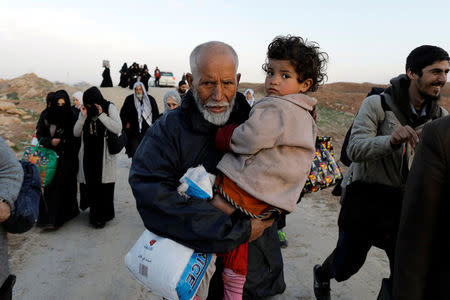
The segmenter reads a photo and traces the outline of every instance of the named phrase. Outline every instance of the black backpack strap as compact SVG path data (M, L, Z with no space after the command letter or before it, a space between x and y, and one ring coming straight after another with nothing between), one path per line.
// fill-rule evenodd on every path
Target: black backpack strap
M384 94L383 92L382 94L380 94L381 105L383 110L383 111L387 112L385 111L392 111L391 107L387 104Z

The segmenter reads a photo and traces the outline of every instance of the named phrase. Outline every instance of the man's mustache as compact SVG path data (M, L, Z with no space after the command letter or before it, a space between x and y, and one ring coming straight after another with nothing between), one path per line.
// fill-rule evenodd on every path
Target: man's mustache
M439 86L443 87L444 86L446 82L440 81L435 81L437 82L433 82L432 85L433 86Z
M203 106L208 107L229 107L229 103L227 102L219 102L211 100L209 101Z

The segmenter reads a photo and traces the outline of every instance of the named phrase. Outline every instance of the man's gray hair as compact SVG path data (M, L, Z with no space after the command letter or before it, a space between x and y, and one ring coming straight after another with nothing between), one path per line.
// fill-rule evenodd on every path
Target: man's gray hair
M210 41L199 45L194 48L190 55L190 66L191 72L194 76L197 74L198 60L199 57L203 50L205 50L209 48L214 48L220 46L224 47L230 51L232 55L235 62L235 72L237 72L239 61L237 54L233 48L229 45L223 42L217 41Z

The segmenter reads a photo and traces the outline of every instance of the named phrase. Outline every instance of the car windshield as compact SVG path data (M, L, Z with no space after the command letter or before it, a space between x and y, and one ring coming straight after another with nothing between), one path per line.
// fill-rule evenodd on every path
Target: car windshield
M173 77L173 73L171 72L161 72L161 76L168 76Z

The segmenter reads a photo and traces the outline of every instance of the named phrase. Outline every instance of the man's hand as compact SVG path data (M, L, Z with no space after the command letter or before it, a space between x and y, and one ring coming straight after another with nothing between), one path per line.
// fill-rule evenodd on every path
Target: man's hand
M0 202L0 223L4 222L5 221L9 218L11 213L11 209L8 203L4 202Z
M129 129L131 125L130 126L130 122L127 122L125 126L126 129Z
M419 134L422 132L417 133L414 129L407 125L405 126L401 126L395 130L391 136L391 137L390 141L393 146L397 145L402 144L406 142L409 142L413 148L415 148L419 141Z
M60 142L60 139L58 138L54 138L51 140L51 144L56 147Z
M251 242L255 240L261 236L266 228L267 228L273 225L274 219L269 219L271 220L264 221L260 219L251 219L251 234L249 239L248 242Z

